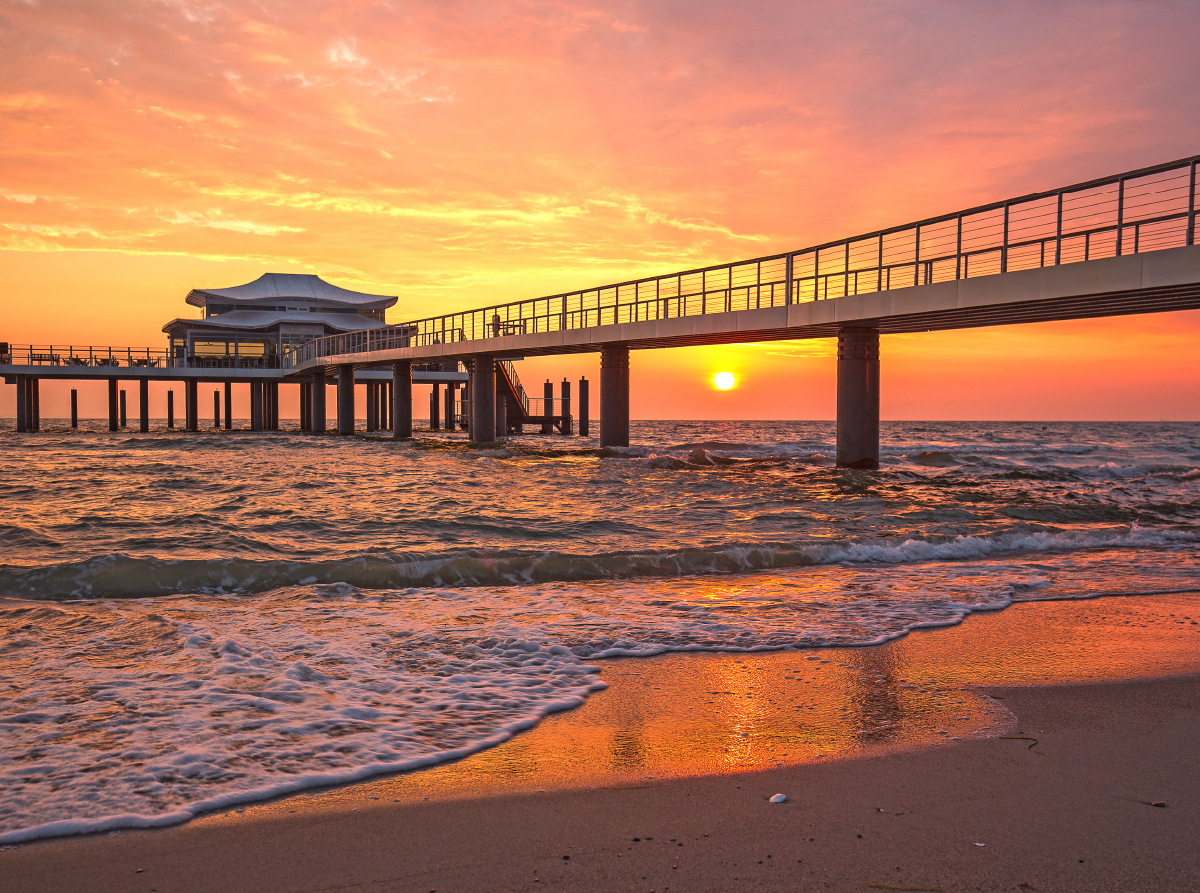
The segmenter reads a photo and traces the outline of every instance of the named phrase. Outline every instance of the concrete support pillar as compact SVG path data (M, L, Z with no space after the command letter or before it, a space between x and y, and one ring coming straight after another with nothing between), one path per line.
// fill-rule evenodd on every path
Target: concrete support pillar
M377 424L377 419L378 399L375 382L369 381L365 383L366 393L366 399L365 403L366 417L366 431L371 434L376 430Z
M224 384L224 426L225 430L232 430L232 382L227 380Z
M267 426L268 430L279 431L279 382L273 380L264 383L265 392L269 399L269 423Z
M621 345L604 346L601 352L600 397L600 446L605 447L617 446L624 447L629 445L629 348Z
M189 379L185 381L185 393L186 429L193 432L198 431L198 383L196 379Z
M494 358L488 354L474 357L472 362L471 383L471 402L472 420L471 439L477 442L491 442L496 440L496 379Z
M29 403L31 416L30 423L30 431L40 431L40 379L31 376L28 380L30 390Z
M125 389L121 389L119 395L119 413L120 417L119 421L119 425L122 429L127 427L127 397Z
M496 382L497 385L495 397L496 423L496 435L497 439L502 439L506 437L508 432L507 416L508 406L507 399L500 383L498 376Z
M587 379L581 377L579 384L578 432L580 436L589 436L590 431L589 426L589 383Z
M311 415L310 430L315 433L323 433L327 430L326 379L325 370L321 368L313 372L311 387Z
M108 406L109 430L114 431L118 430L118 380L110 378L108 381Z
M452 431L456 429L456 422L454 409L456 386L454 383L448 383L446 387L444 403L444 426L446 431Z
M431 388L430 405L430 420L429 427L431 431L436 431L441 428L440 417L440 384L434 383Z
M29 392L27 376L16 375L17 401L17 407L16 430L23 433L29 431L29 412L28 408L29 398Z
M354 367L350 364L339 365L339 372L337 386L337 430L339 435L353 435L355 426L354 383Z
M251 380L249 384L250 394L250 419L252 431L259 431L263 430L263 391L262 382L257 380Z
M548 379L544 384L543 395L544 407L542 428L540 433L544 435L553 433L553 385Z
M569 381L564 379L560 386L561 400L561 412L562 416L561 433L566 436L573 435L573 430L571 389L571 385Z
M71 389L71 428L78 428L78 394L77 389Z
M412 439L412 397L411 362L397 361L392 363L392 394L393 402L392 407L393 435L395 439Z
M167 429L174 429L175 425L174 420L174 394L173 390L169 390L167 394Z
M139 431L146 434L149 430L149 410L148 379L144 378L139 380Z
M214 390L213 395L213 429L220 429L222 424L221 415L221 399L219 390Z
M879 467L879 417L880 395L879 336L876 328L847 326L840 329L838 337L837 393L837 436L836 463L838 467L872 469Z
M299 422L300 432L306 432L310 430L309 423L309 415L311 408L311 396L310 389L311 385L307 382L299 382L299 411L300 415Z

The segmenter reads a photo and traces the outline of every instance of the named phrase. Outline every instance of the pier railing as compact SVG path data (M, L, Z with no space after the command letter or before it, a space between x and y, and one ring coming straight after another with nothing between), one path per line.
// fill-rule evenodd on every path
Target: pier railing
M0 343L0 365L31 366L158 368L213 368L254 369L279 368L288 361L286 356L271 354L256 356L210 355L172 356L168 350L149 348L80 346L72 345L20 345Z
M291 351L288 366L323 357L487 338L779 306L1195 244L1197 155L1184 159L997 202L791 252L628 281L539 298L500 304L371 330L320 338Z

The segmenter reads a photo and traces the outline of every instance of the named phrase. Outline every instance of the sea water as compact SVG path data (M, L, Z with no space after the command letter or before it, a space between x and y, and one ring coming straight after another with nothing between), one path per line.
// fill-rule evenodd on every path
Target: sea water
M1200 425L1181 423L891 423L883 426L881 471L834 468L832 422L634 422L631 448L599 449L596 439L527 435L490 449L473 449L459 434L423 435L416 441L242 432L111 434L91 422L74 432L53 421L40 434L0 436L0 844L66 833L176 823L202 811L292 791L444 762L495 744L604 686L590 660L676 651L826 649L876 643L1019 601L1200 590Z

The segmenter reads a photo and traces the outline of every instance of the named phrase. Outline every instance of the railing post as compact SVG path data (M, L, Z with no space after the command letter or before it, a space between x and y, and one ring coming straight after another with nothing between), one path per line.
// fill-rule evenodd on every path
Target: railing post
M921 228L919 224L915 227L914 266L914 286L922 284L920 273L920 244Z
M1195 203L1197 163L1194 159L1190 166L1189 194L1188 209L1188 219L1186 243L1189 246L1194 244L1195 238Z
M877 291L883 291L883 234L880 232L878 244L877 269ZM889 286L890 284L890 275L889 277Z
M786 306L792 304L792 290L794 263L794 256L789 253L785 259L785 288L784 301Z
M1059 190L1057 198L1057 215L1056 238L1055 265L1061 265L1061 257L1063 226L1063 209L1064 193Z
M962 257L962 248L963 218L961 213L957 218L956 262L956 280L961 279Z
M1119 179L1118 196L1117 221L1117 230L1116 255L1120 257L1123 253L1123 220L1124 204L1125 178Z
M1001 273L1007 272L1008 249L1010 214L1010 207L1007 201L1004 205L1003 238L1001 252Z

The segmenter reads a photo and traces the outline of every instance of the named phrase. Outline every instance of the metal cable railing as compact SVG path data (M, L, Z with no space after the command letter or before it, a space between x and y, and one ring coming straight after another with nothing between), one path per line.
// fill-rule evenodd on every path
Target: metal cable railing
M595 326L781 306L1195 244L1196 223L1196 173L1200 155L1181 160L1002 201L796 251L432 317L404 324L320 338L290 351L287 363L293 365L324 357L532 333L580 329Z
M206 355L172 355L169 350L149 348L83 346L69 345L20 345L0 343L0 365L37 366L157 368L227 368L250 369L281 368L281 356L277 354L266 354L258 356Z

